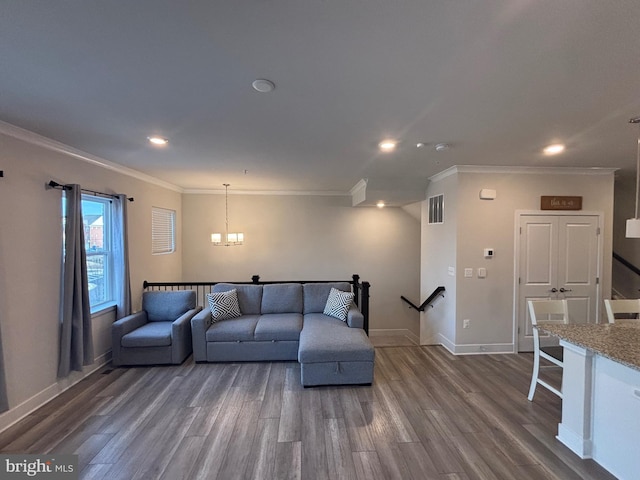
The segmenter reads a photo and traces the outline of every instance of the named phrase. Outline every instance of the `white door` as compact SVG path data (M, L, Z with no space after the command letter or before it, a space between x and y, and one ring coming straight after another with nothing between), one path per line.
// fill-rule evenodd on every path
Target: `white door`
M519 250L518 329L518 351L533 351L532 329L526 300L568 298L570 319L571 323L597 323L598 313L598 286L599 240L598 215L521 215L519 223Z

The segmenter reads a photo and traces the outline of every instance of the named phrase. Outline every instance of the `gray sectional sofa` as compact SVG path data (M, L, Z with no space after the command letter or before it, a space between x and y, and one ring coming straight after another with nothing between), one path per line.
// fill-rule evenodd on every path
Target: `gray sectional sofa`
M352 302L345 321L323 314L332 287L345 292L351 292L351 285L347 282L329 283L282 283L258 285L248 284L218 283L212 288L212 293L236 291L241 316L213 322L211 309L205 308L191 319L194 361L199 362L277 361L298 360L301 365L301 381L304 386L355 384L371 384L373 380L374 350L363 328L364 316Z

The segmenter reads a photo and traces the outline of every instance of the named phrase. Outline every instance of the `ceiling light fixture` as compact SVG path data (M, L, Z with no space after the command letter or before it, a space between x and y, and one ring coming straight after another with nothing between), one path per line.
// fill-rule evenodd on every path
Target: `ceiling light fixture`
M563 144L552 144L547 146L543 149L543 153L548 156L555 155L562 153L565 149L565 145Z
M376 206L379 208L384 208L385 206L385 202L381 200L377 202Z
M418 142L416 145L417 148L424 148L426 145L426 143L422 142Z
M435 145L435 150L439 152L445 151L450 149L450 145L446 143L440 143Z
M225 234L224 238L225 240L223 243L223 238L221 233L215 233L211 234L211 242L216 246L233 246L242 245L244 238L244 234L239 232L235 233L229 233L228 206L228 187L231 185L226 183L222 185L224 185L225 189Z
M397 142L393 140L389 139L387 139L380 142L379 145L380 150L384 151L385 152L389 152L394 150L397 144Z
M256 79L256 80L252 82L252 87L257 91L263 93L267 93L272 91L275 89L275 85L272 81L265 79Z
M635 211L635 217L626 221L626 238L640 238L640 221L639 214L640 192L640 129L639 132L637 147L636 170L636 188ZM640 117L636 117L629 120L629 123L640 125Z
M157 136L151 136L147 137L148 141L154 145L159 146L164 146L168 144L168 139L163 137Z

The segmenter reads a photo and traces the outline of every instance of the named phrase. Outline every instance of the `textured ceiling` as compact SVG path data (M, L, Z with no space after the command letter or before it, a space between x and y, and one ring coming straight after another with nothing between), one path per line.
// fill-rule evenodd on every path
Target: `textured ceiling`
M388 202L406 203L392 192L423 191L428 177L453 165L612 167L634 170L638 129L626 122L640 113L640 3L636 0L491 1L379 0L259 0L227 1L127 0L46 2L31 0L2 0L0 7L0 119L91 154L140 171L186 189L218 189L227 181L234 190L347 192L364 177L388 192ZM554 158L541 156L542 146L555 140L567 143L567 152ZM273 92L261 95L250 87L255 78L270 78L277 86ZM385 136L401 141L395 153L379 154L376 144ZM170 145L161 151L145 143L152 132L170 138ZM438 154L432 146L439 142L451 143L452 149ZM419 140L428 144L424 149L414 148Z

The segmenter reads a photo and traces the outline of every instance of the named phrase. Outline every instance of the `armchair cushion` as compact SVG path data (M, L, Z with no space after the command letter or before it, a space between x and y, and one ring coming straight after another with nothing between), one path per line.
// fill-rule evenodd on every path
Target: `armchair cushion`
M177 290L175 291L153 291L143 292L142 309L147 312L148 321L152 322L159 321L173 321L189 310L196 308L196 292L192 290Z
M146 347L169 346L171 345L172 322L162 322L157 321L150 322L142 326L123 336L121 340L121 345L128 348L133 347Z

